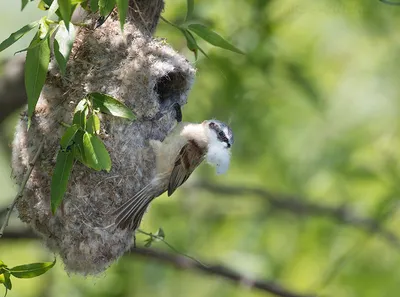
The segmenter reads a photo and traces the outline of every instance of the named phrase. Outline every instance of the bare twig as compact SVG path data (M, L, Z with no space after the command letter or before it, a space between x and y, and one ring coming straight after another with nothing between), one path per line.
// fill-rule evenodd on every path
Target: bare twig
M163 237L150 233L144 231L140 229L137 229L136 231L148 236L149 236L153 239L155 239L161 241L172 250L176 253L183 256L188 258L196 262L200 265L207 267L207 266L200 261L193 257L181 252L178 250L173 246L166 241Z
M260 290L281 297L315 297L317 295L296 293L285 288L273 281L249 278L244 275L229 268L221 265L207 264L208 265L202 264L187 257L157 249L141 247L134 247L136 248L131 248L128 255L136 255L148 258L171 265L179 269L185 270L186 269L204 273L209 275L222 277L239 285ZM38 238L31 230L26 229L19 230L8 232L4 235L3 239L29 239Z
M257 289L282 297L310 297L316 295L305 295L293 292L283 287L272 281L249 278L227 267L220 265L202 265L184 256L178 255L155 249L147 248L132 248L129 253L155 259L156 260L170 264L180 269L185 269L197 271L210 275L219 276L244 286Z
M8 207L6 216L0 229L0 238L3 236L4 230L7 227L11 213L16 204L18 200L23 194L24 189L33 169L35 164L43 149L44 145L44 136L37 151L32 160L33 161L30 161L28 165L28 169L24 176L18 192L11 205Z
M368 232L379 235L384 239L392 246L400 250L400 241L397 235L390 231L382 227L381 222L371 218L358 216L344 206L334 207L307 201L299 197L275 193L270 192L266 190L258 188L252 188L241 186L224 186L214 184L204 181L193 184L193 187L205 190L211 192L224 195L233 195L237 196L250 195L258 196L267 200L272 207L300 215L311 215L316 216L329 217L345 224L362 229Z

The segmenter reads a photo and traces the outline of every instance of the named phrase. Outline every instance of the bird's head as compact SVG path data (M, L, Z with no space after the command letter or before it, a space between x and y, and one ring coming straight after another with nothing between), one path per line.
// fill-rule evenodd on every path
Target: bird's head
M203 125L206 131L207 131L207 135L209 139L209 145L218 144L222 144L225 148L229 149L232 145L234 142L234 138L233 133L230 127L224 123L220 121L216 120L212 119L214 120L207 120L203 122Z
M208 162L216 167L217 174L225 173L228 169L230 161L230 149L234 141L233 133L230 127L224 123L220 121L216 120L207 120L202 123L204 127L208 140L208 148L206 157Z

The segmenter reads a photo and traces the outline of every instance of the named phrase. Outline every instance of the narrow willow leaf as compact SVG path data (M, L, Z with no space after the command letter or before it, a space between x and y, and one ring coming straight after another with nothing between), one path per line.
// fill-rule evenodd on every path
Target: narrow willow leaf
M44 42L43 42L36 47L27 51L25 66L25 71L24 75L25 81L25 86L28 99L28 128L29 128L32 115L33 115L37 102L46 79L48 67L50 59L50 52L49 41L48 39ZM36 42L39 38L38 33L31 43Z
M63 76L65 75L66 67L71 51L75 38L76 33L75 32L75 28L71 23L68 31L63 21L60 21L59 27L54 40L54 54L58 65Z
M8 267L7 266L4 262L0 260L0 271L1 273L1 269Z
M56 163L52 178L51 185L51 208L54 215L56 210L61 203L67 188L69 177L73 166L74 156L73 152L68 149L66 150L59 150L57 157Z
M87 132L91 134L99 134L100 132L100 121L99 117L95 114L93 114L88 118L87 122L86 127Z
M181 31L185 37L187 42L187 46L189 50L193 52L195 56L195 60L197 60L198 56L198 47L197 43L195 39L191 33L191 32L185 29L181 28Z
M118 117L126 118L132 120L136 118L132 111L125 105L116 99L110 96L104 94L98 93L93 93L89 94L89 96L92 100L93 104L93 106L96 110L98 108L101 112L112 115Z
M194 0L187 0L187 12L185 20L185 22L190 20L192 17L194 9Z
M84 151L83 138L85 132L81 130L78 130L75 136L74 140L76 144L77 145L72 146L72 150L74 154L74 157L78 160L83 164L88 167L90 167L91 166L87 165L86 159Z
M10 273L15 277L20 278L31 278L36 277L43 274L53 267L56 263L56 259L52 262L34 263L16 266L12 268L9 269Z
M109 155L102 141L96 136L90 134L86 132L83 137L84 152L86 160L88 166L98 171L103 170L109 171L111 168L111 160Z
M79 126L75 124L66 129L66 130L61 138L60 144L62 148L63 149L67 149L68 146L72 144L76 134L79 129Z
M218 34L205 26L200 24L190 24L188 27L190 30L209 43L215 46L229 50L238 53L243 54L245 53L231 44Z
M21 3L21 11L25 8L29 1L30 0L22 0Z
M69 31L69 25L71 18L72 12L72 8L71 1L69 0L56 0L58 1L59 9L60 13L65 24L65 26Z
M116 0L98 0L98 4L100 13L101 16L105 16L109 15L114 8L116 3Z
M117 4L119 19L122 32L123 31L126 18L129 6L129 0L116 0L116 4Z
M4 277L4 286L5 286L7 290L11 290L12 289L12 285L10 277L10 272L6 271L3 273ZM7 292L6 293L7 295Z
M13 33L6 39L0 44L0 52L4 50L13 44L21 38L27 33L38 26L39 22L35 21L23 27L17 31Z
M94 12L98 11L99 7L98 2L100 0L90 0L90 9L93 13Z

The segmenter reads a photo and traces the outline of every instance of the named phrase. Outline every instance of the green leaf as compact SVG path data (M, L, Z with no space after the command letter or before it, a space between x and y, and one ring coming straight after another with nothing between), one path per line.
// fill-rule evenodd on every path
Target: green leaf
M7 290L11 290L12 289L12 285L10 277L10 272L6 271L3 273L4 279L4 286L5 286ZM7 293L8 292L6 292L5 297Z
M209 43L215 46L229 50L237 53L244 54L244 52L243 52L231 44L215 32L209 29L205 26L200 24L190 24L188 27L190 30Z
M119 19L122 32L123 30L129 6L129 0L116 0L116 4L117 4Z
M39 22L35 21L23 27L17 31L13 33L5 40L0 44L0 52L4 50L13 44L21 38L27 33L38 26Z
M21 3L21 11L25 8L29 1L30 0L22 0Z
M62 148L63 149L67 149L69 145L71 145L78 130L79 130L79 126L75 124L66 129L66 130L61 138L60 144Z
M88 114L88 108L86 99L82 99L77 105L74 112L73 123L74 124L78 125L80 127L84 130L86 129L86 117Z
M109 154L102 141L96 136L92 135L87 132L83 136L83 145L84 153L86 160L88 166L98 171L101 170L105 170L109 172L111 168L111 160Z
M194 8L194 0L187 0L187 12L185 20L185 22L191 19L193 14Z
M95 12L99 10L99 8L98 1L100 0L90 0L90 10L93 12Z
M56 210L61 203L64 195L67 188L69 177L73 166L74 156L73 152L68 149L66 150L59 150L57 157L56 163L52 178L51 185L51 208L54 215Z
M165 234L162 228L159 228L155 235L156 236L164 240L165 238Z
M98 4L101 17L102 16L106 16L114 9L116 2L116 0L98 0Z
M125 105L116 99L110 96L104 94L98 93L93 93L89 94L89 96L92 100L93 104L93 106L96 110L98 108L101 112L112 115L118 117L126 118L132 120L136 118L132 111Z
M95 114L93 114L88 118L87 122L86 127L87 132L91 134L99 134L100 130L100 121L99 117Z
M69 0L57 0L59 5L59 10L62 18L65 24L65 26L69 31L69 25L71 18L72 12L72 8L71 1Z
M53 267L56 263L56 259L52 262L34 263L17 266L14 267L9 269L10 273L15 277L20 278L31 278L36 277L43 274Z
M63 76L65 75L67 62L69 58L71 51L75 38L75 27L71 24L68 31L63 21L60 21L59 27L54 40L54 54L58 65Z
M51 17L56 16L56 13L59 8L58 1L53 1L49 8L47 15L47 18L53 18Z
M24 75L25 81L25 86L28 99L28 129L30 125L31 119L33 114L42 89L46 79L48 67L50 59L50 53L49 40L47 39L46 41L40 44L36 47L27 51L25 66L25 71ZM40 39L38 33L32 41L31 44L35 42Z
M2 268L6 268L7 266L4 262L0 260L0 272Z
M189 50L190 50L194 53L195 57L195 60L197 60L198 56L198 47L197 43L195 39L191 33L191 32L185 29L181 28L181 31L185 37L187 42L187 46Z

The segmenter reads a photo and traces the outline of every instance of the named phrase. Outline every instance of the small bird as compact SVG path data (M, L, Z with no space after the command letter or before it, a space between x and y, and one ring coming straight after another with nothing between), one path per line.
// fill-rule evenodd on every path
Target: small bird
M229 126L217 120L206 120L200 124L180 122L162 142L151 139L150 143L154 150L156 155L156 172L155 176L150 183L140 190L132 197L118 208L114 213L116 226L122 229L128 228L135 231L139 226L146 210L151 201L165 192L170 196L174 193L177 188L182 185L201 162L206 159L208 163L215 166L217 174L221 174L226 172L229 166L230 160L230 149L234 141L232 130Z

